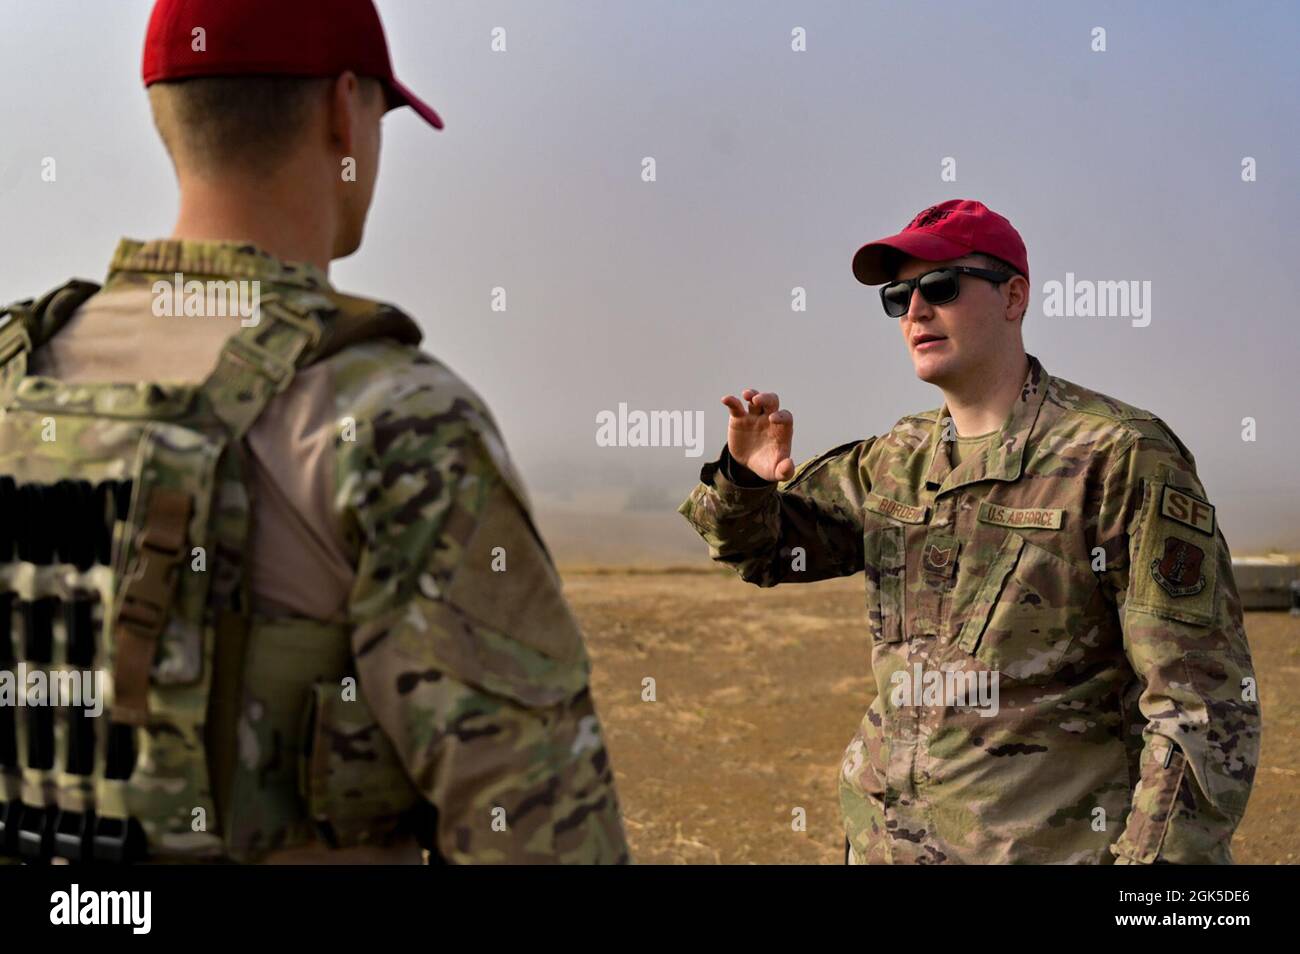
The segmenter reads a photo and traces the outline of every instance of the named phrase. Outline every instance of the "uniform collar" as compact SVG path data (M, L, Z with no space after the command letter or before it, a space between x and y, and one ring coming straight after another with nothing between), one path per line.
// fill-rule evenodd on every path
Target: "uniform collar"
M1022 474L1025 451L1047 391L1050 377L1036 357L1028 354L1029 367L1025 382L1002 427L984 451L964 461L954 475L949 455L949 442L942 439L945 428L951 425L946 401L940 410L931 433L931 458L927 473L927 486L938 495L963 486L985 480L1016 481Z
M313 264L281 261L251 243L230 241L202 241L167 239L144 242L124 238L119 243L111 261L105 288L129 273L208 275L235 279L256 280L317 290L333 290L325 273Z

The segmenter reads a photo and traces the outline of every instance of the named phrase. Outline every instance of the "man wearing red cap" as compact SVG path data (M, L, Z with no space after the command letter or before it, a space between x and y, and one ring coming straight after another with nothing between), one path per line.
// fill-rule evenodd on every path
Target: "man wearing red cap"
M1260 714L1230 554L1186 446L1153 414L1050 375L1024 348L1020 330L1031 294L1025 245L1008 220L973 200L950 200L923 210L901 233L863 246L853 258L853 273L863 284L880 285L885 314L898 322L917 376L943 391L943 407L903 418L885 435L846 443L796 468L791 456L794 417L774 393L751 390L722 399L730 413L727 445L680 510L710 546L711 555L760 587L864 573L875 692L870 706L842 761L839 786L850 863L1229 863L1231 836L1246 807L1258 756Z
M157 468L95 456L89 438L65 445L66 461L37 476L16 454L0 453L0 479L42 501L46 488L74 494L92 468L131 477L139 498L116 514L141 532L124 534L142 554L137 575L120 574L103 643L86 652L113 664L113 727L89 746L79 769L43 789L9 786L11 767L0 757L0 854L104 860L303 862L421 861L513 863L625 863L628 852L610 765L589 687L590 659L517 475L487 406L456 374L419 349L420 329L394 307L337 292L328 279L329 263L359 248L378 170L382 116L405 105L439 130L439 116L396 79L373 0L157 0L149 24L142 69L154 116L180 182L180 209L169 239L120 242L103 288L82 281L0 313L0 405L36 393L71 411L74 433L113 435L113 415L167 419L146 433L175 435L139 453L182 455ZM198 470L190 490L180 475L207 442L226 447L218 472ZM212 575L210 604L186 602L194 570ZM207 566L190 567L185 535L204 534ZM208 513L211 524L178 522L174 515ZM0 592L10 577L0 540Z

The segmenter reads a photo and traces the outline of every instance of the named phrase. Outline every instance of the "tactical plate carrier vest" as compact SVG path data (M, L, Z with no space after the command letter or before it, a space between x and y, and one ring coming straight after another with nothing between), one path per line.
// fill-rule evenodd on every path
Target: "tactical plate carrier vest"
M271 850L322 840L339 847L375 842L411 829L420 800L356 686L354 702L342 690L352 670L348 627L297 618L277 621L252 615L244 571L249 522L243 438L270 400L289 385L296 371L356 343L380 337L417 344L421 333L408 317L384 305L332 293L289 289L261 297L261 322L228 338L214 372L199 386L150 383L71 384L27 374L28 354L51 338L98 286L76 280L41 298L0 310L0 855L37 862L59 857L74 861L255 861ZM255 699L284 746L271 757L249 760L237 752L241 711ZM331 757L340 740L361 740L375 753L361 771ZM103 690L101 717L75 689L96 677Z

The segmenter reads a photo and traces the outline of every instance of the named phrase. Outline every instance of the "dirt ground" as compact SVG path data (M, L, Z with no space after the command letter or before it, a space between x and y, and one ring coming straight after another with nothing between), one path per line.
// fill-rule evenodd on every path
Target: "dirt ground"
M862 714L869 654L864 628L861 581L854 579L762 590L721 571L633 572L568 569L564 574L567 594L586 631L594 666L593 686L617 777L633 854L640 863L841 863L844 844L834 786L840 757ZM1294 688L1300 674L1300 620L1283 613L1251 613L1246 617L1265 717L1262 761L1248 809L1233 846L1239 864L1291 864L1300 854L1300 707ZM806 832L791 829L796 807L806 812ZM644 679L653 678L656 702L642 701Z

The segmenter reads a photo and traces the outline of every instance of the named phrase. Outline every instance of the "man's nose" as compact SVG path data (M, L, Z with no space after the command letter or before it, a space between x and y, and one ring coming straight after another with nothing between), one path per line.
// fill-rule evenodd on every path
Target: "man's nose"
M923 296L917 288L913 292L906 317L908 321L920 321L932 319L934 315L933 306L925 300Z

